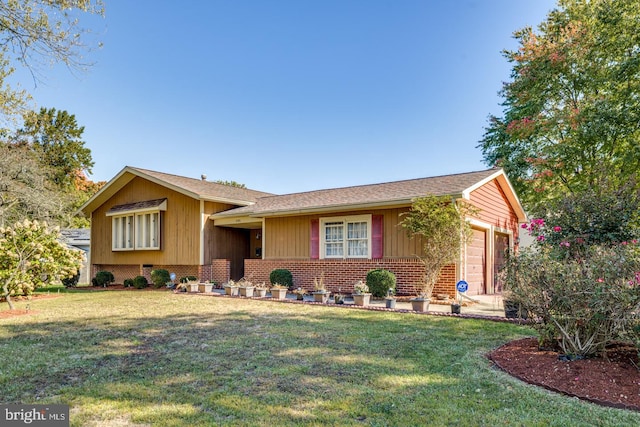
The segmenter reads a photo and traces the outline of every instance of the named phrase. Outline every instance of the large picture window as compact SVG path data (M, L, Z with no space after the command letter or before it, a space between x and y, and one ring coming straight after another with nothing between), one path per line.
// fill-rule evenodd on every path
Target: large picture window
M115 206L106 215L112 217L112 250L117 251L142 250L160 250L161 244L161 211L166 210L166 199L161 199L125 205Z
M321 235L321 258L371 258L371 215L325 218L320 219Z

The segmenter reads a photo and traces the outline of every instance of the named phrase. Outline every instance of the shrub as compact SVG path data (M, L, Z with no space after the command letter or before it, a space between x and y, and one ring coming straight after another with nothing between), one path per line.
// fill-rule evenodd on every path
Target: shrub
M187 283L190 281L196 281L198 280L196 276L190 276L192 275L188 276L187 276L180 278L179 282L182 283Z
M151 280L156 288L160 288L166 286L166 284L171 282L170 274L167 270L163 269L156 269L151 271Z
M278 284L283 285L289 288L293 286L293 279L292 275L290 271L286 269L274 269L270 274L269 279L272 284Z
M62 284L66 287L76 287L79 281L80 275L79 273L71 277L63 278L62 280Z
M133 280L133 286L137 289L142 289L147 287L148 286L148 282L146 278L146 277L139 275L140 276L136 276Z
M374 297L381 298L386 296L389 289L392 290L391 294L395 293L396 285L396 277L392 272L382 269L375 269L368 272L366 278L366 283L370 291Z
M115 279L113 274L111 272L107 271L99 271L96 275L94 279L92 280L92 284L94 284L94 286L101 286L105 287L114 282Z
M124 280L123 285L126 287L133 287L134 285L134 280L129 278Z
M552 345L557 342L565 354L574 357L585 357L601 355L610 341L624 339L637 340L634 328L640 319L640 251L636 244L628 243L619 245L591 246L582 248L580 257L562 257L553 247L543 246L522 250L517 256L510 255L503 271L506 288L503 297L518 304L532 317L540 319L534 326L538 331L541 344Z

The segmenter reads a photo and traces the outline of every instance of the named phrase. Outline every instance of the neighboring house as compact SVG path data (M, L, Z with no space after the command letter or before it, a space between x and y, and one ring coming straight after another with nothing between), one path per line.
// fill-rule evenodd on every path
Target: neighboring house
M70 247L82 251L85 257L83 264L80 270L80 275L78 283L85 284L90 283L88 264L90 256L90 229L61 229L60 232L61 235L60 240Z
M411 239L399 224L403 213L408 211L414 198L429 194L450 196L454 199L465 199L480 209L476 218L468 218L473 227L474 241L464 249L460 262L445 268L434 292L455 295L455 282L463 278L470 284L469 295L501 292L495 271L503 261L504 250L514 246L518 233L518 224L526 220L525 214L504 172L498 169L394 182L306 192L278 196L135 168L127 167L81 208L92 220L92 272L104 269L114 272L117 281L140 274L148 275L152 268L165 268L179 275L194 274L202 280L212 279L221 282L246 276L257 282L268 281L270 272L276 268L287 268L292 272L295 286L313 289L313 278L323 274L330 290L349 293L357 280L363 280L370 269L384 268L396 273L399 294L414 294L422 273L422 266L415 256L423 251L420 238Z

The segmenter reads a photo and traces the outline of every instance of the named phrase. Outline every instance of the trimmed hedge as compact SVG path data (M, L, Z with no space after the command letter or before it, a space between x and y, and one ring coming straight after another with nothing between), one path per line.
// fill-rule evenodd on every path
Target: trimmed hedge
M278 283L278 284L286 286L290 288L293 286L293 280L292 273L287 269L274 269L270 274L269 279L272 285Z
M146 278L146 277L139 275L140 276L136 276L133 280L133 286L137 289L142 289L147 287L148 286L148 282Z
M76 287L79 281L80 275L78 272L76 275L62 279L62 283L66 288L71 287Z
M151 271L151 280L155 287L156 288L160 288L166 286L166 284L171 282L170 273L165 269L156 269Z
M101 286L105 287L114 282L115 280L114 274L108 271L99 271L96 275L92 280L92 284L95 286Z
M392 294L395 294L396 288L396 276L391 272L384 269L375 269L368 272L366 278L366 284L374 297L381 298L387 296L388 289L392 289Z

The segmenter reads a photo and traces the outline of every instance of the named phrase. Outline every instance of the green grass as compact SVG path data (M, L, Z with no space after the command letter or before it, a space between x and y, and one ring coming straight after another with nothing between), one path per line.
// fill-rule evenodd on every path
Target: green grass
M491 367L484 354L513 338L533 335L531 330L521 326L492 322L259 301L174 294L165 291L63 293L59 298L32 300L29 307L38 313L0 320L0 386L2 403L62 403L71 405L71 426L201 426L222 425L255 426L363 426L413 426L417 425L496 426L640 425L640 414L614 409L603 408L526 385Z

